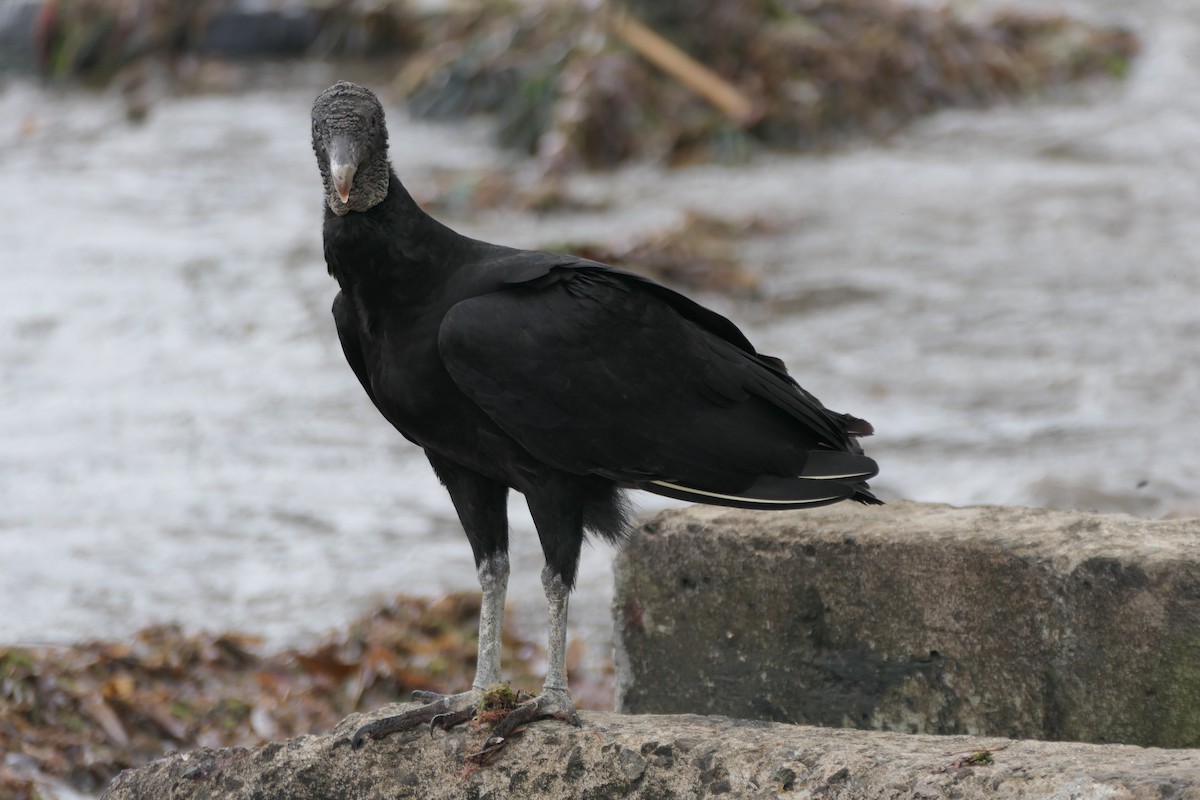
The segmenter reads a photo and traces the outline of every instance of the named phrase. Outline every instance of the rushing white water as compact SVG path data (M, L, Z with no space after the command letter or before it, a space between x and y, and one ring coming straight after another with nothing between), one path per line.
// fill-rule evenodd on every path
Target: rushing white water
M318 66L242 94L164 98L141 125L127 123L118 96L58 92L16 80L0 87L0 263L0 642L66 641L123 635L154 620L260 632L273 642L296 642L341 623L391 592L434 593L476 586L470 554L447 499L419 453L377 417L343 361L327 309L335 291L320 255L321 191L309 144L309 103L334 76ZM827 156L765 156L748 164L669 171L646 165L570 178L572 192L611 203L607 211L538 216L499 211L447 222L472 235L526 247L570 239L630 237L675 223L690 209L737 218L767 217L782 231L745 244L744 261L766 275L765 303L701 297L741 323L763 351L783 356L803 383L834 408L867 417L879 433L865 444L881 463L880 495L956 503L1015 503L1123 511L1150 516L1200 511L1200 370L1200 154L1200 8L1185 0L1138 3L1073 3L1073 11L1134 25L1146 49L1127 82L1062 98L987 111L941 113L883 145L864 143ZM512 156L492 150L484 126L437 126L409 121L391 109L392 160L415 194L435 171L481 169ZM518 496L513 500L513 598L532 632L542 604L536 537ZM586 550L572 624L600 643L608 637L609 551L600 545Z

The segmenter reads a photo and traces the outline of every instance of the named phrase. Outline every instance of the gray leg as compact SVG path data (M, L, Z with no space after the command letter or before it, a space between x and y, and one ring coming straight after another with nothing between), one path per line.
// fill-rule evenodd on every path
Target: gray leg
M549 662L543 690L568 690L568 681L566 669L566 642L569 590L558 573L548 565L543 568L541 576L548 606L548 651Z
M581 725L581 720L576 710L568 687L566 665L566 637L569 590L558 571L547 565L542 572L542 581L548 603L548 655L549 661L542 693L519 706L498 723L475 758L482 759L501 747L511 732L522 725L535 720L550 717L558 718L576 726Z
M551 716L560 718L577 726L581 723L569 690L566 663L566 650L568 607L570 589L556 570L548 565L542 570L542 581L548 604L548 666L542 694L532 701L541 716Z
M474 691L484 692L500 681L500 659L503 621L509 569L509 559L507 553L499 552L484 560L477 569L482 591L482 601L479 624L477 670L472 687Z

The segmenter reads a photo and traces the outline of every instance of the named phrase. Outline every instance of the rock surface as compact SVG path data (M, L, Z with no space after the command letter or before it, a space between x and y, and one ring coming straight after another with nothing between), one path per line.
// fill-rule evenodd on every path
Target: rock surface
M923 736L815 728L697 716L625 716L587 712L582 729L549 720L531 725L486 766L469 766L464 759L485 738L483 733L464 729L431 735L423 731L400 735L352 751L346 737L367 717L353 716L328 735L302 737L252 750L204 750L169 756L139 770L122 773L104 796L105 800L157 800L195 798L302 800L321 798L543 798L702 798L714 796L765 798L1115 798L1200 800L1200 751L1145 749L1135 747Z
M768 513L697 507L663 513L645 523L617 558L616 626L619 710L636 713L695 712L840 727L1183 747L1200 746L1200 520L1149 521L1126 516L1004 507L963 508L898 501L878 509L842 505L813 511Z

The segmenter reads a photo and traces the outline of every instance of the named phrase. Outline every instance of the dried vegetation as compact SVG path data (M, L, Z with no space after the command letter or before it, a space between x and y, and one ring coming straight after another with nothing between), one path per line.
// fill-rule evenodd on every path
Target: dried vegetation
M488 0L429 14L403 2L301 0L255 15L236 17L237 4L215 0L50 0L36 30L43 68L54 76L101 80L148 56L163 56L172 64L197 56L233 58L252 56L386 57L400 94L418 116L447 120L478 113L494 114L500 142L541 157L551 168L606 167L634 158L662 158L674 163L736 159L761 146L797 149L825 147L855 135L885 136L919 115L952 106L979 107L1045 91L1086 77L1124 75L1139 46L1129 30L1093 26L1061 15L1008 11L987 19L970 19L949 7L907 4L894 0L631 0L628 4L560 2L540 5Z
M0 647L0 798L36 798L40 787L63 785L82 791L98 791L124 768L140 765L169 751L201 747L251 746L309 732L326 731L349 713L407 699L416 688L447 692L462 691L473 679L479 599L477 594L460 594L437 600L400 598L309 649L264 654L255 638L234 634L188 634L175 627L149 627L127 642L94 642L71 647ZM581 663L581 649L569 653L577 701L584 708L611 708L611 668ZM503 658L506 673L519 687L540 685L542 649L518 637L506 636Z
M747 237L767 235L774 232L769 222L756 219L733 221L692 211L677 226L654 232L623 244L606 244L591 242L569 242L551 245L548 249L570 253L639 272L659 281L692 291L708 291L753 298L761 282L760 274L744 264L738 253L738 243Z
M443 120L477 112L495 113L500 142L541 156L552 166L608 167L634 157L660 157L677 163L738 158L758 146L803 149L826 146L853 134L887 135L917 116L950 106L978 107L1034 93L1089 76L1123 76L1138 45L1129 31L1096 27L1059 15L1006 12L984 21L972 21L947 8L908 5L887 0L640 0L630 9L660 40L647 42L631 37L613 3L588 11L579 4L554 5L536 12L514 13L508 4L430 20L424 40L439 44L422 49L401 74L400 86L416 114ZM755 112L737 120L695 89L696 82L738 93ZM692 76L684 66L672 74L650 63L675 48L711 75Z

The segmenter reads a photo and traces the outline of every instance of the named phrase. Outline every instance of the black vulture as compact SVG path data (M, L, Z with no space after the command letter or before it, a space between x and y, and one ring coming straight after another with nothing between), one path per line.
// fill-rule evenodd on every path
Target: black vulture
M752 509L804 508L846 500L879 504L865 481L878 471L854 439L873 433L867 421L828 410L789 376L781 360L758 353L733 322L642 276L570 255L519 250L468 238L439 223L418 207L389 164L384 110L372 91L341 81L317 96L312 113L313 146L325 189L323 241L327 268L341 287L332 309L345 358L375 407L404 437L421 447L452 500L473 552L482 591L477 671L471 690L456 695L414 694L425 706L361 727L353 745L420 725L447 727L469 719L480 696L500 679L500 634L508 575L506 499L511 488L524 494L546 558L542 581L549 605L549 664L542 693L518 708L494 733L498 738L528 719L555 716L578 724L565 672L566 608L586 532L617 543L628 529L625 489L634 488L695 502Z

